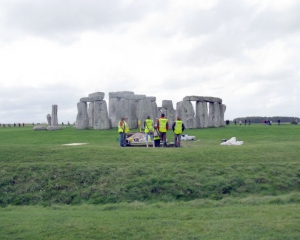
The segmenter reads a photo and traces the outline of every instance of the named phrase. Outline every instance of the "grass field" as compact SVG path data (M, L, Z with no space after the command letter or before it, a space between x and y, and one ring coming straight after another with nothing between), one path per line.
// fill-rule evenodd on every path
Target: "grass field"
M300 126L287 124L267 126L253 123L251 126L237 126L231 125L227 127L189 130L184 133L196 136L197 141L183 142L183 148L120 148L117 141L118 135L116 130L99 131L93 130L82 131L66 127L61 131L33 131L32 127L0 128L0 206L0 239L300 239L300 163ZM234 137L245 142L240 146L220 146L221 139ZM66 143L88 143L81 146L65 146ZM172 140L172 135L170 131L167 138Z

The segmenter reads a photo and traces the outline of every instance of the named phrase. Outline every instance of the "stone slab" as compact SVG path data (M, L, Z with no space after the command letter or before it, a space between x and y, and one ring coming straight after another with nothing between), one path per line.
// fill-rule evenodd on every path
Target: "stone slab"
M103 100L105 96L105 93L103 92L94 92L96 93L92 93L87 96L90 97L102 97Z
M62 128L58 126L49 126L48 125L47 130L50 131L62 130Z

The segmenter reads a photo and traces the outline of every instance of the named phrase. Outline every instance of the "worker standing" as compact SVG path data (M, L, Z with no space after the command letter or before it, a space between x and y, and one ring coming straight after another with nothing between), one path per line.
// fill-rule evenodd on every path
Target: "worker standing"
M163 143L163 147L167 147L166 139L166 135L168 130L168 119L166 119L164 113L162 113L160 118L158 119L157 123L157 127L160 134L161 139Z
M119 139L120 143L120 147L124 147L125 146L124 143L125 127L124 121L125 119L126 118L122 117L118 124Z
M153 120L149 118L151 117L149 116L148 116L144 123L145 135L145 140L147 148L148 146L148 136L150 137L152 144L153 142L153 147L155 147L154 142L154 138L153 133L154 135Z
M137 128L138 132L141 132L141 121L142 120L138 119L138 130Z
M174 133L174 147L180 147L181 145L181 135L185 128L184 123L182 122L180 117L178 116L176 121L173 123L172 128L172 129Z
M127 135L130 131L130 129L128 123L127 124L128 119L126 116L124 119L125 130L124 137L124 146L126 146L126 141Z

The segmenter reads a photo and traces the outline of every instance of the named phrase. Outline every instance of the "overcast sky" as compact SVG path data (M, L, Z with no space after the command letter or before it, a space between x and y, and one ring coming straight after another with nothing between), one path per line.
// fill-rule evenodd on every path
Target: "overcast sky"
M227 107L225 119L250 116L299 116L300 84L300 0L129 0L92 0L88 1L70 0L0 0L0 123L27 122L46 122L46 115L51 112L51 105L58 104L58 122L75 122L77 113L77 101L92 92L104 92L107 103L109 92L126 91L157 97L157 103L160 107L163 100L172 100L174 107L183 97L191 95L219 97Z

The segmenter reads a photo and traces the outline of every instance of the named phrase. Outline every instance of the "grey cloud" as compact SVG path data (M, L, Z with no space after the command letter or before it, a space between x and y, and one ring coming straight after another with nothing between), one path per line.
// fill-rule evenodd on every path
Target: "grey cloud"
M5 1L0 3L1 14L3 18L2 27L6 30L2 37L8 40L9 36L15 37L29 34L54 39L61 41L67 41L70 36L74 38L83 31L96 31L109 29L111 32L115 27L141 19L147 12L165 5L165 1L153 2L144 0L134 1L126 4L119 0L108 1L104 0L94 0L86 2L78 0L61 1L57 0L47 1L41 1L24 0L20 1Z
M51 114L52 105L58 105L58 118L65 121L75 121L77 111L76 106L77 103L82 96L82 90L76 88L65 84L53 85L45 86L41 88L29 87L1 88L0 93L1 97L0 102L1 107L0 116L0 121L5 123L22 122L28 123L33 122L46 122L46 116L49 112ZM70 115L69 112L73 112Z

